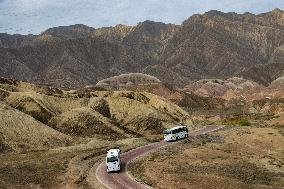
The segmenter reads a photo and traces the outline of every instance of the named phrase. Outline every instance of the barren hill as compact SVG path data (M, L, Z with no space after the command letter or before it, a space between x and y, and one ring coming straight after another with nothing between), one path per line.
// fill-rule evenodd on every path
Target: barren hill
M143 72L143 69L149 65L156 63L160 56L168 39L174 32L177 26L146 21L134 27L130 27L119 25L115 27L96 29L81 25L65 27L59 27L50 29L37 36L33 37L32 42L19 44L15 49L16 43L2 46L11 48L0 48L1 65L0 72L1 76L42 83L46 83L54 86L75 87L91 84L95 84L100 80L123 73L136 72ZM6 39L14 37L4 34L2 38L3 44L7 44Z
M158 79L152 76L146 74L136 73L131 73L129 74L123 74L102 80L97 83L96 86L113 87L117 87L125 85L135 85L142 84L154 83L158 83L162 82Z
M279 77L284 76L284 69L283 58L281 61L280 59L278 63L273 63L257 65L251 67L245 70L240 72L238 75L247 79L256 81L261 84L268 86L271 82ZM283 53L282 56L284 55Z
M219 79L204 79L190 84L185 87L182 91L188 92L192 92L201 96L222 98L227 100L234 99L244 98L246 100L253 100L266 99L264 98L271 99L276 99L276 98L280 99L284 97L283 95L284 93L283 77L280 77L273 81L272 81L270 85L266 86L257 84L257 83L250 80L243 79L243 78L234 77L225 80Z
M80 96L80 92L76 90L70 91L64 91L54 88L26 83L21 81L0 78L0 115L1 119L0 128L0 153L11 151L26 151L48 149L68 145L81 138L85 143L87 138L93 138L103 140L115 140L132 137L140 137L148 135L159 134L166 128L178 123L182 124L193 125L188 113L175 104L163 98L153 94L145 92L123 91L103 91L93 90L84 96Z
M159 78L159 76L168 81L172 81L176 84L185 84L191 80L207 78L225 78L237 75L245 70L257 65L277 62L282 64L284 60L282 58L284 53L279 48L284 42L283 18L284 12L280 10L273 10L272 12L256 15L247 13L243 14L229 13L224 13L217 11L210 11L202 15L198 14L191 17L182 24L179 31L169 41L165 51L161 57L159 66L153 66L147 69L147 73L151 74ZM253 79L258 82L263 82L261 73L255 75ZM168 74L162 74L159 70L163 69Z
M97 29L83 25L62 26L49 29L38 35L28 35L30 36L0 34L0 65L0 76L8 77L41 83L46 83L54 86L73 87L95 84L99 81L116 75L139 72L148 74L156 77L163 82L169 83L180 86L184 86L193 81L210 78L226 79L235 76L242 77L267 85L276 78L283 76L284 53L283 49L284 41L283 10L276 9L272 11L257 15L247 13L241 14L210 11L203 14L196 14L184 21L181 26L149 21L142 22L134 26L119 25L112 27L99 28Z
M32 117L17 110L12 108L6 104L0 101L0 115L1 119L0 128L0 153L12 151L22 152L26 151L35 150L40 150L58 147L59 146L70 145L72 141L71 137L57 131L39 122Z

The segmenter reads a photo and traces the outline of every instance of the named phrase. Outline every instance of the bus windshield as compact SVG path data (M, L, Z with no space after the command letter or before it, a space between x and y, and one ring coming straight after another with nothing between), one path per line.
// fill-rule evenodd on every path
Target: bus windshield
M167 130L166 129L163 133L166 135L167 134L171 134L171 131Z
M119 159L115 156L111 157L109 157L107 158L107 162L117 162L118 160Z

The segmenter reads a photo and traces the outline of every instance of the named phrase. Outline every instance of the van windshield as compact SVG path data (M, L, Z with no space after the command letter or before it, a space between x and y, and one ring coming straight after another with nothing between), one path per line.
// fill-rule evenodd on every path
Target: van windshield
M118 158L114 156L115 157L109 157L107 158L107 162L117 162L118 160Z
M171 131L167 130L166 130L162 133L167 134L171 134Z

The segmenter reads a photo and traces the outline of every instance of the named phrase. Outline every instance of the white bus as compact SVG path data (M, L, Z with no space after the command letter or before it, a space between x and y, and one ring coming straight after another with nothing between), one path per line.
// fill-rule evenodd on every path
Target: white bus
M185 138L189 137L188 136L188 130L186 126L176 126L176 127L169 129L168 129L163 132L164 136L164 141L173 141Z
M120 171L120 163L121 165L120 158L120 151L121 153L120 149L110 149L107 153L106 159L106 163L107 171L108 172Z

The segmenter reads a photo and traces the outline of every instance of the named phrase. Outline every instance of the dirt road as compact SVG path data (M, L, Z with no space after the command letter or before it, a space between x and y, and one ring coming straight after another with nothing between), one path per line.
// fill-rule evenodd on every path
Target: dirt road
M96 176L99 181L107 188L114 189L142 189L151 188L147 186L137 182L130 177L127 172L127 165L133 160L137 158L147 154L160 148L171 144L170 142L166 142L162 141L160 142L153 143L142 147L137 148L126 153L122 155L122 159L121 170L119 173L107 173L106 171L106 167L105 162L102 162L98 167L96 171ZM212 125L213 126L208 126L203 128L196 131L191 132L188 137L192 137L211 132L219 129L223 127L222 126Z

